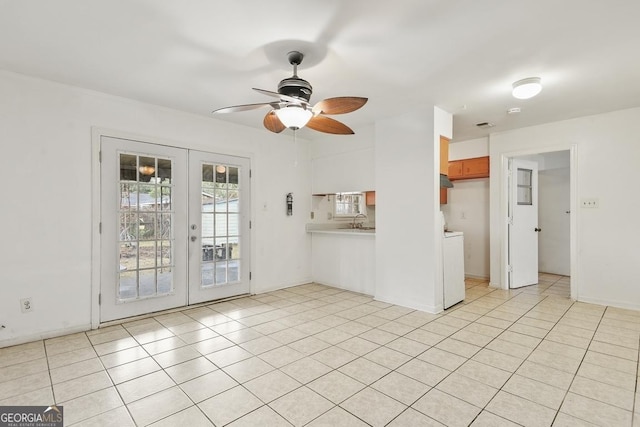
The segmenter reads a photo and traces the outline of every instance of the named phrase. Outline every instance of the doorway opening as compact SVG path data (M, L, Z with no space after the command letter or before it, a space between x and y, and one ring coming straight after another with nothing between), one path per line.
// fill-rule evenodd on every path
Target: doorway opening
M508 288L517 288L525 286L536 286L539 293L577 298L577 286L575 254L575 221L572 215L576 205L575 178L575 146L569 149L507 155L507 167L505 191L506 205L506 256L502 259Z

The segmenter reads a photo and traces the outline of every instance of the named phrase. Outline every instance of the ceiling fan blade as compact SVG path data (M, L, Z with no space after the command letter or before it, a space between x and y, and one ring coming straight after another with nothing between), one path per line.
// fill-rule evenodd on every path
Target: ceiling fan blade
M275 133L280 133L286 128L275 113L275 110L271 110L270 112L266 114L263 123L265 128Z
M257 103L255 104L249 104L241 105L226 107L214 110L212 113L218 113L216 114L225 113L229 113L246 111L261 108L265 106L271 106L275 108L279 103Z
M321 132L332 134L354 134L354 131L344 124L334 119L321 115L317 115L310 119L306 126L314 130Z
M333 97L335 98L330 98L320 101L314 106L312 111L316 114L322 113L331 115L348 113L358 109L365 105L369 98L357 97Z
M301 105L309 105L307 104L309 103L302 99L297 98L271 91L261 89L257 88L251 88L254 90L262 94L269 96L275 97L285 101Z

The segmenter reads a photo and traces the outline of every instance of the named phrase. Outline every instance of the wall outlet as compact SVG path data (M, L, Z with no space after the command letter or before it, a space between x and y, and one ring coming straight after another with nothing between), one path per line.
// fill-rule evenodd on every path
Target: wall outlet
M327 220L331 220L333 217L332 213L328 212L327 215Z
M311 211L310 214L310 219L311 219L313 220L315 216L315 212L313 211Z
M585 198L581 199L581 207L584 208L598 208L599 206L599 200L596 198Z
M26 313L34 311L33 310L33 305L31 297L27 298L20 299L20 304L22 313Z

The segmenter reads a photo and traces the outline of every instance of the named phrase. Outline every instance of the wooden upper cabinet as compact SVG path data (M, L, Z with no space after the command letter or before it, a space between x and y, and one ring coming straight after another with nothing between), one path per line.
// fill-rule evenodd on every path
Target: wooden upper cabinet
M365 194L366 201L366 205L369 206L375 205L376 204L375 197L376 196L375 191L367 191Z
M449 153L449 139L443 136L440 136L440 173L446 175L448 172L449 159L448 161Z
M456 179L460 179L462 176L463 172L463 165L461 160L457 161L452 161L448 163L448 176L450 180Z
M449 162L448 169L448 176L450 180L456 180L489 177L489 173L490 169L489 164L489 156L458 160Z
M448 193L447 191L448 189L444 187L441 187L440 190L440 204L447 204L448 202Z
M440 136L440 174L448 174L448 167L449 163L448 159L449 155L449 144L450 140L444 136ZM440 204L447 204L447 188L440 188Z

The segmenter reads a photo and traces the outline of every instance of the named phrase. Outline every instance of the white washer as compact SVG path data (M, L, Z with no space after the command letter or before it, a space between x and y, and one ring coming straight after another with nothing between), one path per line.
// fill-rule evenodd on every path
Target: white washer
M443 260L444 310L464 300L465 296L464 269L464 238L462 232L444 232L443 239Z

